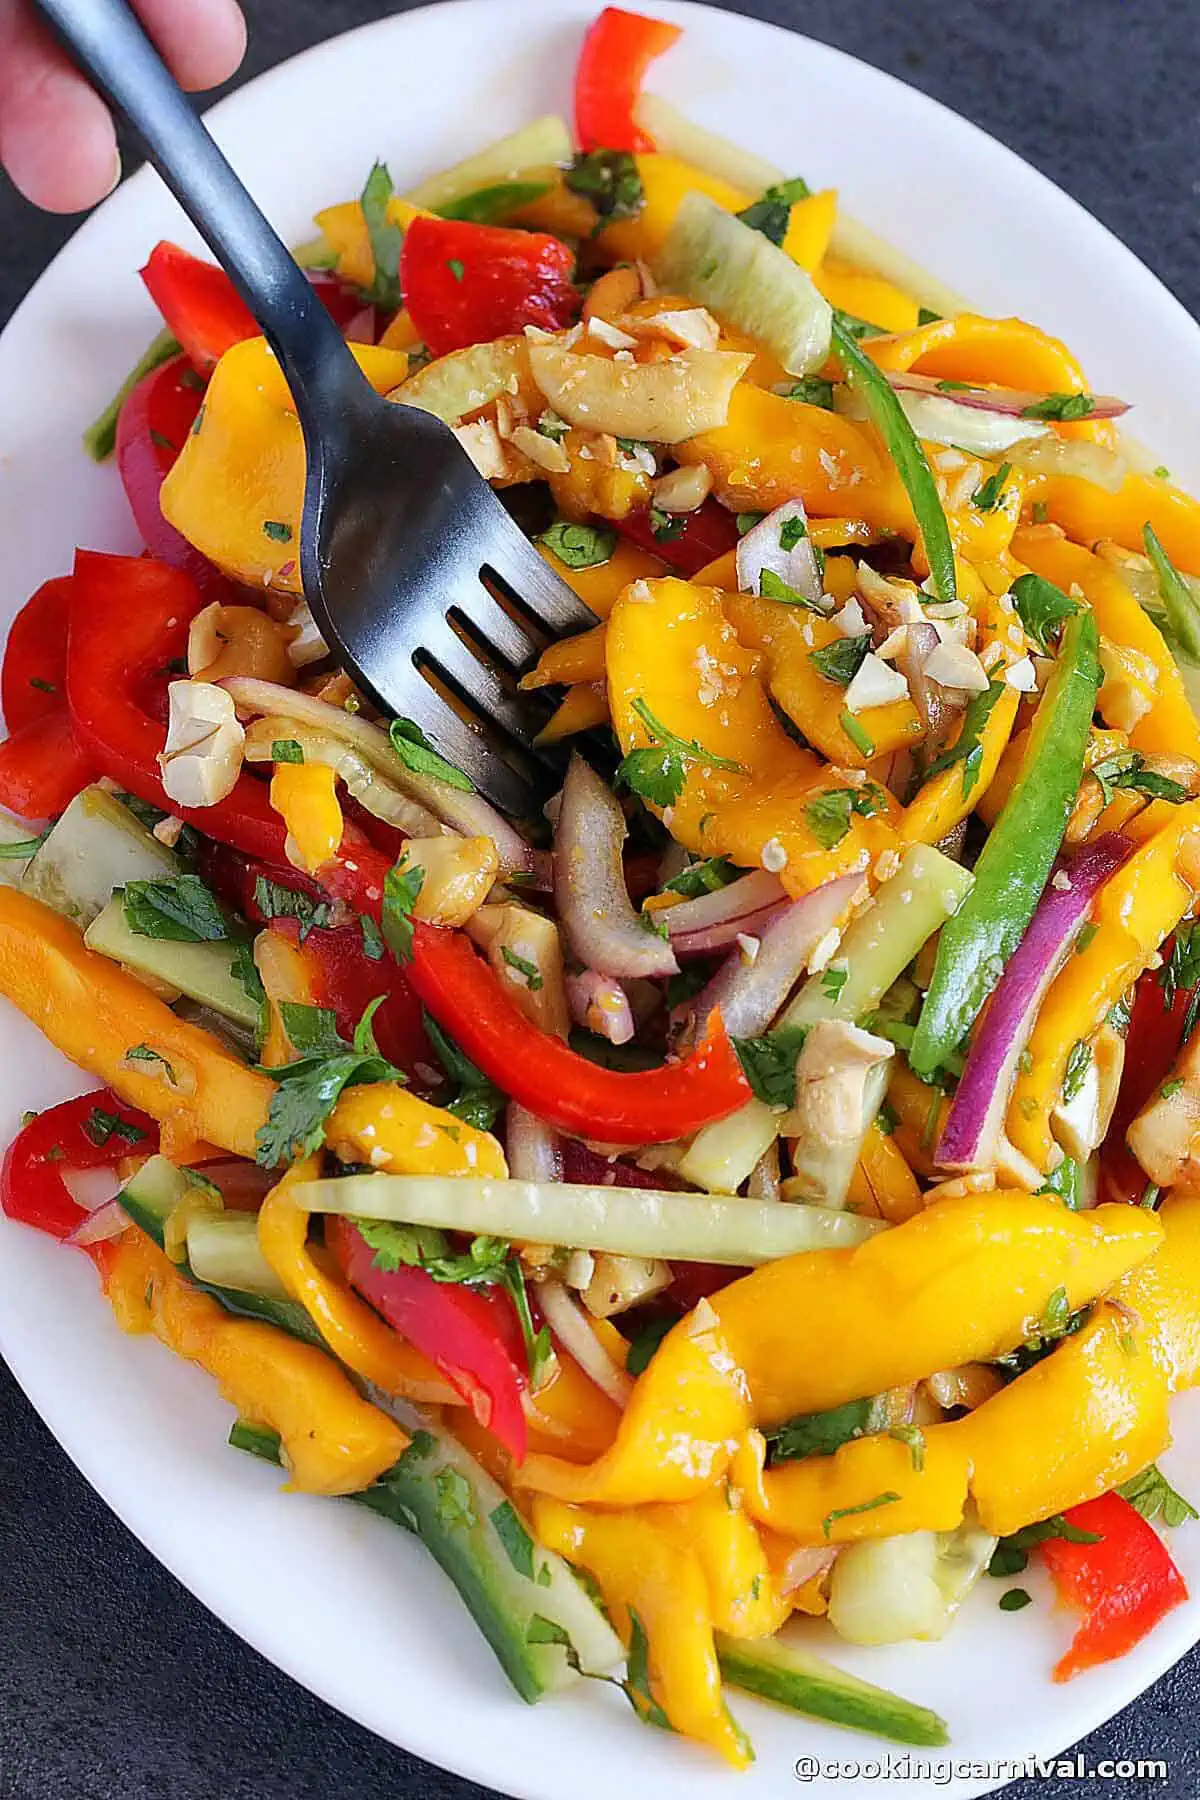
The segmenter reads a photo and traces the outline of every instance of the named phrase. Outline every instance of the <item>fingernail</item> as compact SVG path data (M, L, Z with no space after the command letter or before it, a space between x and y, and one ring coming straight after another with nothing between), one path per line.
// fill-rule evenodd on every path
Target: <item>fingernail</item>
M102 197L106 198L117 188L122 176L122 163L119 150L114 150L113 161L113 170L111 179Z

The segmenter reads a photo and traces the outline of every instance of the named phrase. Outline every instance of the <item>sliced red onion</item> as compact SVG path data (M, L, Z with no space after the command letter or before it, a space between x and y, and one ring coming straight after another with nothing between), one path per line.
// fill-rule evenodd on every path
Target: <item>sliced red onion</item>
M506 1126L507 1158L512 1179L539 1182L557 1182L562 1180L564 1163L562 1142L556 1132L542 1120L515 1102L510 1102L507 1109Z
M937 378L910 372L890 372L886 378L896 391L942 397L960 406L1023 419L1030 425L1044 423L1034 414L1025 419L1029 408L1039 406L1057 396L1010 388L952 384L947 387ZM1122 416L1131 409L1129 403L1110 395L1092 395L1090 408L1081 416L1089 420L1113 419Z
M898 664L907 681L911 697L921 719L926 735L926 746L931 759L936 756L953 714L947 705L942 691L925 675L925 665L940 643L939 633L931 622L915 622L907 626L903 650L898 659Z
M553 1334L596 1385L622 1409L626 1405L633 1388L633 1381L623 1368L619 1368L600 1343L585 1313L576 1303L562 1284L552 1279L537 1284L536 1292L542 1313Z
M786 901L788 896L777 876L765 870L757 870L722 887L664 910L663 915L671 938L688 937L716 926L733 923Z
M760 937L786 908L787 902L783 901L739 918L735 918L699 931L681 935L672 939L677 955L684 961L726 949L742 936Z
M737 587L743 593L760 594L763 571L772 573L822 611L828 611L819 565L808 531L807 516L802 501L795 499L786 502L765 517L739 540L736 550ZM790 548L785 548L783 540L789 541L798 525L800 534Z
M496 845L503 871L530 870L535 852L504 816L474 790L464 791L434 777L411 771L395 750L384 728L301 691L248 677L230 677L220 684L230 692L239 710L253 715L280 715L308 725L354 748L394 787L423 806L463 836L488 836Z
M615 980L592 969L565 977L568 1005L573 1022L617 1045L628 1043L635 1034L635 1023L629 999L623 987Z
M665 1185L663 1171L644 1170L634 1163L620 1158L609 1159L578 1140L568 1139L563 1143L564 1179L570 1185L637 1187L657 1190Z
M769 926L759 935L748 930L742 935L758 937L758 951L750 961L741 948L734 950L694 1003L694 1016L701 1020L719 1005L726 1029L733 1037L754 1038L764 1033L778 1014L820 940L837 924L863 879L859 874L849 874L829 882L773 914Z
M76 1247L82 1247L116 1238L130 1223L129 1216L118 1199L114 1198L85 1216L69 1235L66 1242Z
M114 1198L120 1190L121 1184L112 1167L99 1166L93 1168L65 1169L61 1177L75 1203L90 1213L94 1213Z
M678 973L678 964L670 943L649 929L630 901L625 880L622 852L628 830L623 811L611 789L577 752L570 760L555 830L554 851L555 879L554 890L559 920L577 959L601 974L618 977L659 977Z
M990 999L973 1042L937 1146L937 1163L947 1169L973 1170L992 1167L1019 1059L1030 1035L1043 998L1059 970L1099 889L1129 856L1134 845L1119 834L1109 833L1058 863L1022 939Z
M804 1586L815 1577L825 1573L833 1566L841 1546L819 1547L801 1546L789 1555L782 1572L781 1593L786 1596Z
M356 344L374 345L376 341L376 313L374 305L366 305L352 315L343 328L343 335L347 343Z

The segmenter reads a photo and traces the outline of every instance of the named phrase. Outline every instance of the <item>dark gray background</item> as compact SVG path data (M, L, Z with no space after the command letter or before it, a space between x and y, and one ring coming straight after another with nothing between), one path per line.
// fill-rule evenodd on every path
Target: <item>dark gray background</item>
M347 1800L401 1793L425 1800L483 1800L480 1790L392 1749L345 1721L276 1672L214 1620L134 1542L66 1461L5 1372L0 1370L0 1800ZM761 0L733 8L795 27L882 67L960 111L1017 150L1100 217L1159 274L1194 315L1200 305L1200 250L1195 211L1200 185L1195 7L1182 0L1026 0L921 6L876 0ZM1177 1797L1200 1795L1195 1719L1200 1706L1200 1651L1081 1747L1089 1764L1103 1757L1165 1757L1171 1777L1151 1791ZM248 0L252 44L241 80L325 37L403 8L369 0ZM68 235L71 223L36 215L0 178L0 324ZM1057 1795L1112 1800L1121 1783L1084 1781L1014 1784L1011 1800Z

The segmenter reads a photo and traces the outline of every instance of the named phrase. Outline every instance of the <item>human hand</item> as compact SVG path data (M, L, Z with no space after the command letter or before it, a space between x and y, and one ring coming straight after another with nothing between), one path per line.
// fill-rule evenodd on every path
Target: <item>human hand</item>
M95 204L116 185L121 173L114 126L105 104L68 61L26 0L0 0L0 162L23 194L37 205L56 212L74 212ZM245 50L246 28L237 0L133 0L134 9L182 86L192 90L208 89L226 79L238 66Z

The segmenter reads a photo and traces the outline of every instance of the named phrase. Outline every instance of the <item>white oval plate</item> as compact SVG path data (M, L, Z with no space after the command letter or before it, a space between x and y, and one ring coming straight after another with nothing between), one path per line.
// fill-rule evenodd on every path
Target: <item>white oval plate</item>
M596 1685L528 1710L513 1696L461 1604L421 1546L356 1508L280 1493L270 1471L224 1447L231 1415L204 1376L155 1346L118 1333L84 1259L0 1218L0 1350L63 1448L130 1529L211 1610L294 1679L382 1736L464 1776L530 1800L618 1800L648 1790L661 1800L786 1794L797 1757L827 1762L806 1792L828 1798L863 1789L832 1778L833 1761L888 1762L887 1746L733 1697L759 1753L754 1770L739 1780L699 1749L639 1725L621 1697ZM819 185L839 186L847 208L991 314L1018 313L1067 338L1099 387L1139 403L1138 431L1189 487L1200 488L1200 461L1187 397L1200 387L1200 333L1163 287L1099 224L1011 153L930 100L842 54L777 28L673 0L647 7L686 26L686 36L654 74L654 85L702 122ZM386 156L401 187L547 110L566 110L579 35L597 0L458 0L365 27L294 59L219 105L210 117L221 143L287 239L300 242L317 207L357 193L374 157ZM197 242L166 192L149 172L137 175L88 220L36 286L0 341L0 621L7 621L40 580L68 569L74 544L119 551L138 548L114 470L88 464L78 440L158 326L136 271L159 236ZM934 1707L950 1721L952 1747L936 1760L939 1791L966 1800L1018 1773L1012 1762L1056 1753L1115 1712L1200 1639L1200 1600L1174 1612L1132 1656L1056 1688L1049 1675L1073 1628L1032 1572L1038 1604L1015 1616L998 1612L999 1584L985 1579L945 1643L855 1652L815 1625L811 1641L865 1677ZM0 1013L0 1143L9 1141L23 1111L90 1086L21 1017ZM1179 1441L1167 1464L1185 1494L1200 1489L1200 1413L1177 1401ZM1200 1529L1177 1534L1171 1549L1200 1593ZM865 1770L872 1791L914 1789L895 1750L893 1779Z

